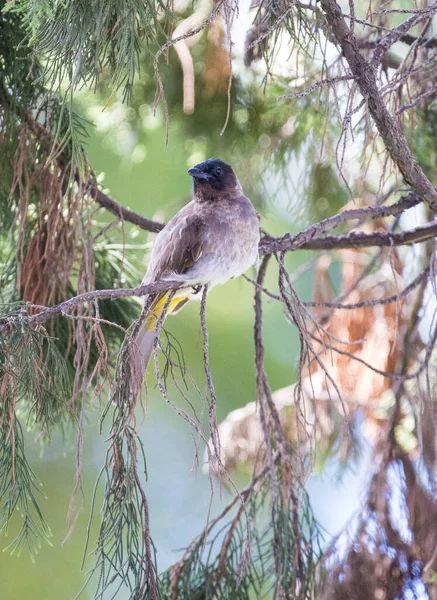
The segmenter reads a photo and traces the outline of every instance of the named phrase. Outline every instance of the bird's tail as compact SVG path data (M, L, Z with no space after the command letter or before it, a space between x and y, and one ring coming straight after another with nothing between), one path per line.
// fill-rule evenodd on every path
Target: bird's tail
M135 397L141 388L143 377L149 361L153 352L154 341L156 336L156 328L158 320L160 319L168 301L168 293L156 298L150 308L149 313L142 327L134 341L131 377L131 396ZM189 300L189 296L179 297L171 299L166 309L166 314L174 314L184 306Z

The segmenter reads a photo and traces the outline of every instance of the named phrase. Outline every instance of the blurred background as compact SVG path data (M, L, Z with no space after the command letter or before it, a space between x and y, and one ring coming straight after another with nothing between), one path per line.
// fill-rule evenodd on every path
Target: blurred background
M380 172L376 166L367 176L365 184L358 177L362 163L352 143L343 161L343 181L337 170L335 153L340 127L335 111L327 112L323 95L279 100L279 96L300 87L299 62L287 63L289 48L275 57L276 79L265 78L265 64L243 54L243 32L248 28L247 3L240 3L240 15L232 25L235 39L230 117L225 130L229 69L227 53L223 51L224 29L219 19L192 49L196 79L196 104L194 114L186 116L182 109L182 70L171 48L171 63L160 62L169 116L169 139L166 145L166 118L162 102L154 109L156 83L150 56L142 55L142 76L134 85L131 104L124 104L122 91L109 95L103 76L95 90L83 90L75 96L75 111L82 116L87 135L85 146L90 163L104 191L120 203L147 217L167 221L191 196L191 180L186 170L209 157L217 157L232 164L247 196L251 198L261 216L261 227L271 235L297 232L310 223L336 213L356 193L372 193L378 186ZM85 557L84 571L80 571L94 488L105 458L107 425L100 434L98 423L100 412L97 402L85 425L83 462L84 508L69 538L65 522L75 474L76 433L73 428L55 433L49 445L44 445L31 433L26 434L26 445L34 472L42 484L40 505L53 533L51 548L43 544L34 563L24 551L20 557L0 553L1 597L10 600L75 598L93 558ZM151 532L156 549L160 573L180 558L183 549L205 527L211 495L210 481L201 469L192 471L195 446L190 428L164 401L154 384L154 374L149 366L149 397L141 434L147 461L148 478L145 488L149 501ZM229 413L255 399L253 322L254 286L240 277L210 292L207 308L211 367L218 400L217 416L220 423ZM307 487L315 516L324 530L326 544L338 534L357 508L368 477L366 443L363 439L361 451L345 463L334 451L319 458ZM299 341L295 328L284 319L280 303L264 302L265 367L273 390L295 383ZM145 272L152 235L126 224L107 233L113 253L123 266L120 276L121 285L139 284ZM182 346L187 367L201 393L206 389L198 304L194 301L175 317L167 319L166 328ZM296 275L295 285L301 300L311 300L314 292L314 270L301 271L301 266L313 256L307 251L287 255L287 271ZM88 551L92 550L98 528L102 489L97 487ZM211 514L216 515L232 496L229 490L215 485ZM248 482L251 471L242 469L234 475L238 486ZM191 389L190 398L199 410L207 412L201 396ZM330 276L335 287L340 287L340 269L333 263ZM169 396L173 403L184 406L179 394L170 383ZM96 228L113 219L101 210L96 217ZM298 60L307 67L321 63L316 55ZM277 274L273 265L268 274L269 288L275 289ZM92 587L84 591L82 598L92 598Z
M191 181L187 169L208 157L217 156L233 165L246 193L253 201L262 218L262 227L272 235L300 230L317 216L329 216L341 204L345 193L337 183L333 188L331 167L321 165L318 172L310 174L300 166L310 148L304 147L299 159L283 157L275 163L273 148L281 121L251 127L250 122L260 123L269 102L267 92L254 87L252 103L237 104L225 133L220 136L226 114L226 94L200 102L194 116L186 116L176 108L171 113L169 145L165 146L165 120L161 109L153 116L151 99L154 84L151 80L148 86L139 85L135 90L136 107L127 107L114 98L104 111L105 99L90 93L83 93L76 110L95 124L87 127L89 138L86 147L89 159L105 191L122 204L145 216L167 221L191 196ZM52 547L42 546L34 564L25 552L18 558L7 553L0 554L0 571L2 575L2 597L9 600L73 598L86 578L80 568L94 486L106 452L105 433L99 434L98 424L99 410L96 406L85 427L84 476L85 508L68 540L62 543L67 533L66 518L75 472L76 431L72 430L55 434L47 447L30 435L25 438L33 468L41 483L41 507L53 532ZM210 479L200 470L193 473L194 444L188 425L167 406L154 384L153 370L149 368L150 391L147 412L141 432L147 459L148 481L146 485L151 517L151 532L157 549L158 565L160 572L178 560L183 549L205 525L210 497ZM253 323L254 289L249 282L239 278L213 290L208 298L207 317L210 339L210 361L218 399L217 414L219 423L233 410L255 399ZM339 531L356 506L358 492L362 486L356 467L348 469L341 477L334 460L332 466L311 480L309 489L315 514L325 528L327 539ZM276 389L294 382L299 339L293 326L286 324L279 303L265 305L265 331L266 367L272 388ZM192 302L178 315L167 320L166 327L182 345L187 367L203 392L205 388L198 303ZM133 227L126 226L126 243L130 248L129 257L139 284L146 270L147 245L154 237ZM233 497L228 490L215 488L211 515L216 514ZM310 299L312 294L312 273L306 273L295 282L302 299ZM302 251L288 256L289 271L293 272L311 256ZM97 494L90 541L91 548L97 532L102 489ZM318 115L307 114L301 118L307 131L312 132L311 120ZM277 175L284 169L291 187L286 188ZM175 76L174 103L180 95L180 80ZM249 472L236 475L239 485L248 482ZM121 234L114 234L114 243L122 253ZM181 404L179 394L171 388L171 401ZM83 592L83 598L92 598L92 587ZM343 508L340 514L335 508L340 498Z

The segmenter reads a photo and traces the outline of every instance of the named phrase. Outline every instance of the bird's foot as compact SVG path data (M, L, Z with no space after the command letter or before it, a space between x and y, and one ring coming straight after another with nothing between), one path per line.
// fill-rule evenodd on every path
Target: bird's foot
M193 294L194 295L198 294L201 290L202 289L202 285L201 284L197 284L197 285L192 286Z

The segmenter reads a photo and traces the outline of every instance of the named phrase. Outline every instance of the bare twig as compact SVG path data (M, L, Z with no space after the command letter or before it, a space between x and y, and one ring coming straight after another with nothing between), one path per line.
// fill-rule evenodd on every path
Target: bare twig
M122 220L132 223L147 231L155 233L159 232L164 226L164 224L148 219L121 205L98 189L97 185L89 181L86 188L87 193L102 207L106 209L118 217Z
M404 245L408 245L433 238L437 233L437 225L433 223L423 227L394 234L376 232L372 234L354 233L342 236L329 236L313 239L317 236L345 222L356 219L379 218L398 215L408 209L419 204L421 200L417 194L410 192L397 203L390 206L370 206L366 208L346 210L313 225L295 236L287 234L280 238L273 238L267 235L263 236L260 242L260 256L279 251L293 251L299 248L303 250L325 250L364 247L384 247ZM123 207L113 200L99 191L97 201L103 206L118 216L137 225L144 230L155 232L163 228L164 224L144 218L140 215ZM135 293L118 294L101 297L116 297L142 295Z
M386 298L374 300L367 300L351 304L345 304L334 302L302 302L303 306L314 307L322 307L346 310L354 310L365 307L390 304L398 301L406 297L419 285L427 279L430 273L430 268L426 267L419 276L414 279L406 288L399 293ZM278 296L276 299L281 300Z
M288 234L280 238L273 238L266 235L261 239L259 251L261 256L278 252L292 251L297 249L314 250L329 250L349 248L372 247L388 247L412 244L434 238L437 234L437 222L432 222L424 226L398 233L384 232L374 232L369 234L352 232L345 235L338 235L313 238L317 231L322 231L335 223L342 222L341 218L337 220L334 216L332 220L327 219L324 225L317 224L304 232L295 236ZM174 281L161 281L155 283L133 288L126 288L91 291L81 294L52 307L47 307L37 314L33 315L24 314L7 317L0 319L0 332L8 331L23 320L30 325L41 324L64 313L68 313L76 307L84 303L99 299L113 299L127 297L138 297L150 294L155 294L165 291L177 289L182 284ZM350 212L359 214L360 210Z
M423 19L432 17L437 12L437 0L435 0L427 8L413 14L400 25L390 30L390 32L381 39L375 49L370 63L375 67L379 64L386 53L392 45L403 38L407 32L420 22Z
M296 99L308 96L316 90L324 86L332 86L338 83L351 80L354 77L351 75L338 76L340 77L327 78L319 80L303 91L278 96L278 100L283 99Z
M433 210L437 210L437 191L428 179L410 150L400 126L393 118L386 107L376 82L376 73L373 65L367 62L360 52L357 41L347 24L341 9L335 0L321 0L321 4L333 33L349 65L350 70L367 104L369 111L384 142L390 156L399 169L405 180L419 196L425 200ZM382 46L381 56L396 39L396 34L389 34L387 40ZM434 10L434 4L437 8L437 0L429 6ZM404 28L399 36L400 37L407 32Z
M206 284L203 289L202 295L200 312L202 333L203 333L203 352L204 368L207 380L210 395L209 410L209 421L210 433L219 472L223 469L221 459L220 440L218 432L216 414L216 408L217 400L211 372L209 364L209 355L208 332L206 324L206 300L208 292L208 287Z
M437 222L434 221L421 227L397 233L385 232L375 232L368 234L360 232L352 232L348 234L327 236L312 239L308 242L295 245L295 238L298 237L287 234L281 238L272 238L269 236L265 236L261 239L259 252L261 256L268 254L277 252L292 251L296 249L317 250L334 250L350 248L379 247L390 247L415 244L436 237L437 233Z
M336 227L342 223L356 219L361 221L366 219L373 218L372 219L398 215L408 209L418 205L421 201L419 197L415 194L410 192L398 202L390 206L370 206L363 208L346 210L325 219L312 225L305 230L293 237L293 250L307 244L316 236L324 233Z
M410 34L406 34L397 40L410 46L416 44L422 47L431 48L437 48L437 38L434 37L430 38L421 38L414 36ZM384 38L379 38L375 40L358 40L358 45L360 49L373 49L377 47L382 42Z
M19 323L24 321L29 325L35 325L43 323L62 314L68 313L76 307L84 303L92 301L96 299L111 299L127 297L138 297L151 294L154 295L163 291L174 290L180 287L180 282L170 281L160 281L155 283L141 286L134 288L126 288L91 291L81 294L52 307L48 307L38 314L32 315L23 314L16 316L5 317L0 319L0 332L4 332L9 330Z
M272 510L274 510L278 496L278 483L273 454L272 444L265 407L265 397L264 382L265 374L263 365L264 357L264 347L262 341L262 295L260 289L262 287L270 257L266 256L263 260L260 267L257 279L258 285L255 290L255 321L254 332L255 340L256 370L257 402L260 412L260 416L266 447L266 454L267 462L269 467L272 498Z

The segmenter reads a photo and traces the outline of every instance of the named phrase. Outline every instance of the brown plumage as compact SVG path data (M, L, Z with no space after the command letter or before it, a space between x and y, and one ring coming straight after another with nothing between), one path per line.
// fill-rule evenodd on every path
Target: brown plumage
M218 159L210 159L188 171L193 178L193 200L181 209L157 236L143 285L163 280L180 281L183 287L177 290L168 307L168 313L175 313L194 296L205 283L211 287L241 274L257 261L260 235L258 216L250 200L244 196L241 186L231 166ZM168 298L168 294L161 294L155 298L144 326L136 340L138 351L134 363L134 380L139 386L145 369L152 353L157 319L161 315Z

